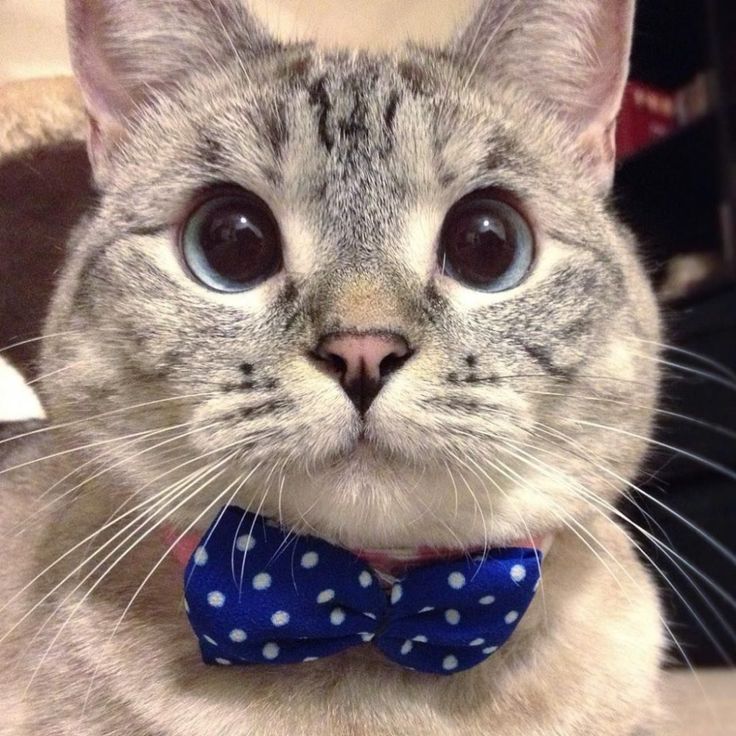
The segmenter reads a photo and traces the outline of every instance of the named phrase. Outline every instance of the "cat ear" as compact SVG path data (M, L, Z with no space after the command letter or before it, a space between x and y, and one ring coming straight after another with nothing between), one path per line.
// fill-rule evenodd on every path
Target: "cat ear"
M66 0L68 34L72 64L83 94L90 120L89 151L97 179L103 175L108 152L123 135L135 109L193 70L205 69L224 58L238 55L244 59L276 44L245 7L245 0Z
M581 154L600 181L602 188L609 188L612 181L615 161L615 126L629 69L635 0L477 0L477 9L470 23L455 42L452 51L474 70L473 74L483 74L493 79L513 81L527 89L532 96L548 104L569 126L580 146Z

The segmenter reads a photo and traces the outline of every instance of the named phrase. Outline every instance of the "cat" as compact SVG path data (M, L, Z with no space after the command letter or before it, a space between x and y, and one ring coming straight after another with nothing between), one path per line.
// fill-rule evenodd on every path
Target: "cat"
M11 736L362 735L631 736L658 732L659 674L666 638L656 590L614 507L644 462L658 396L660 316L633 237L611 207L615 122L627 76L634 0L480 0L464 28L444 49L409 45L389 54L331 51L275 40L238 0L67 0L71 55L90 118L89 151L100 199L72 237L46 324L39 386L51 428L22 438L0 476L4 554L0 733ZM166 531L202 533L228 500L273 520L294 535L311 534L349 550L372 550L392 560L422 548L465 551L521 544L542 549L542 585L509 641L480 665L447 677L413 672L388 660L370 643L302 664L206 667L182 605L182 570Z

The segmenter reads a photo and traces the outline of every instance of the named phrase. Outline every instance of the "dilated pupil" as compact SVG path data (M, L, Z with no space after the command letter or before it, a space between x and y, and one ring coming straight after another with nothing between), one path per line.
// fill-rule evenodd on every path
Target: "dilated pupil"
M447 255L453 267L463 278L476 283L489 283L503 275L513 264L516 250L514 242L507 234L507 229L503 221L493 214L475 211L459 214L450 231L450 241Z
M235 281L245 282L252 279L268 267L273 258L271 244L262 224L250 214L244 212L242 206L232 205L219 208L207 216L201 227L200 234L201 247L211 268L215 271Z

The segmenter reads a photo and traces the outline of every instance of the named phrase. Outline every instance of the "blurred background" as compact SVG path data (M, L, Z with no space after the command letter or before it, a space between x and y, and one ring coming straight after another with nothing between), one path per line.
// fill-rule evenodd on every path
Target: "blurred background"
M733 557L736 509L736 0L639 0L631 77L619 123L615 202L622 215L641 237L642 250L663 304L671 348L663 357L668 366L660 425L642 490L625 509L638 526L643 555L660 568L673 631L683 647L671 657L701 665L730 664L736 657L736 567ZM0 168L0 347L36 334L65 236L91 198L83 144L78 140L49 156L48 152L24 152L28 166ZM285 37L308 36L329 45L391 46L409 37L431 42L447 38L471 5L467 0L253 0L253 5L273 30ZM4 99L15 99L22 80L69 74L61 0L0 0L0 118ZM33 375L34 342L10 354L27 376ZM54 173L62 170L72 198L65 198ZM39 258L39 243L53 243ZM674 551L663 550L654 537ZM6 136L19 133L6 126Z

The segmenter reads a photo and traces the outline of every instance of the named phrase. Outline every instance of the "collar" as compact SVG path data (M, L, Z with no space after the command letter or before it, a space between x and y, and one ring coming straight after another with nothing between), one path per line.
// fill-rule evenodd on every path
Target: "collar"
M482 555L484 551L483 546L476 546L468 549L435 547L426 545L415 548L373 549L365 548L350 551L375 570L385 584L389 585L409 571L426 564ZM172 547L171 554L181 568L185 568L200 541L201 534L197 532L189 532L180 539L181 533L173 524L165 524L163 528L163 543L167 548ZM530 536L500 546L539 549L546 557L552 545L553 536L549 535Z

